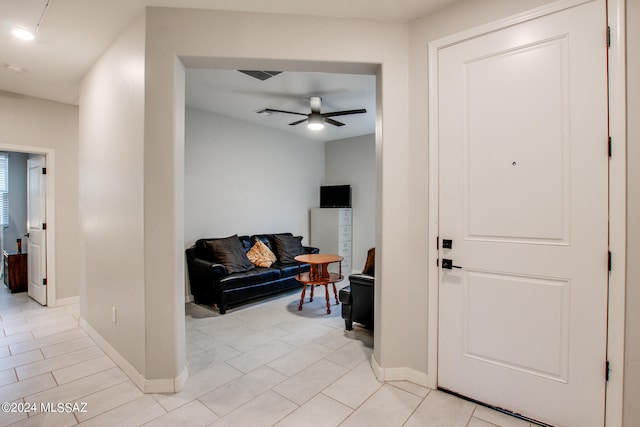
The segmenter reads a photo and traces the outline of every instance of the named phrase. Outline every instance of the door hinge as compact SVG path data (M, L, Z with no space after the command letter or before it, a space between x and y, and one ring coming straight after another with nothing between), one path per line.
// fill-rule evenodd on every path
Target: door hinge
M612 139L609 135L608 140L608 156L611 157L612 155Z
M612 272L612 255L611 251L608 251L608 271Z
M42 169L42 174L45 175L47 174L47 169L48 168L44 167Z
M42 225L42 230L47 230L47 225L48 224L44 223Z
M439 250L439 236L437 236L436 241L436 249Z
M609 26L607 26L606 38L607 48L610 48L611 46L611 27Z
M46 286L47 284L47 278L43 278L42 281L43 286Z
M607 359L605 369L605 378L606 382L608 382L610 378L610 363Z

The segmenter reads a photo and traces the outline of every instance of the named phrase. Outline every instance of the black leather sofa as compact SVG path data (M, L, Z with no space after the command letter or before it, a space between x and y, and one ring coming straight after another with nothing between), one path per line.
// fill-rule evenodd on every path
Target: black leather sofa
M342 317L345 321L345 326L346 330L352 330L353 322L362 324L369 329L374 329L374 286L375 282L374 271L375 249L373 248L369 250L366 263L362 273L358 274L350 274L349 279L350 285L339 291L339 299L342 304Z
M283 262L274 241L274 233L249 236L237 236L246 254L258 239L277 255L278 259L269 267L256 267L246 271L229 273L223 262L216 258L206 242L220 239L218 238L205 238L197 240L194 245L186 250L186 258L191 291L196 304L211 305L217 306L220 314L224 314L229 306L283 291L300 287L295 277L298 272L298 262ZM319 249L314 247L302 246L303 253L318 253ZM301 271L309 271L309 265L301 265ZM290 233L279 233L278 236L294 236Z

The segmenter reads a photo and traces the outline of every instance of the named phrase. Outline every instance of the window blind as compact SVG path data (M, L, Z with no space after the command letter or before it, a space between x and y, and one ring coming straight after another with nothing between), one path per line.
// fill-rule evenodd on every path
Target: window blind
M8 184L9 176L8 163L9 165L8 158L9 158L7 153L0 153L0 226L6 228L9 224L8 201L8 193L9 189Z

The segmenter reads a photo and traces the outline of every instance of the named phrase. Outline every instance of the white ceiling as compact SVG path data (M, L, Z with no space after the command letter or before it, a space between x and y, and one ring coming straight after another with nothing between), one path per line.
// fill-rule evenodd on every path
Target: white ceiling
M90 67L131 21L142 14L146 6L211 9L267 13L359 18L392 21L406 21L423 16L457 0L324 0L320 1L280 0L0 0L0 91L12 92L67 103L77 103L79 83ZM231 116L242 113L231 113L228 103L221 103L228 96L238 96L238 109L254 111L266 107L305 112L305 97L317 95L323 96L323 111L364 108L371 112L357 119L373 123L373 93L364 94L364 87L371 84L371 77L353 81L353 76L295 75L281 75L265 82L244 80L232 73L228 75L211 72L208 76L214 80L206 81L209 71L199 70L190 74L190 86L216 89L216 95L198 92L198 99L190 99L189 104ZM35 41L27 42L18 40L9 33L16 24L34 31L40 22ZM348 137L347 133L355 130L354 118L345 116L343 130L337 138ZM283 118L272 117L259 117L262 124L269 125ZM282 81L290 79L295 89L287 91ZM235 117L253 121L259 120L250 114ZM8 65L21 67L24 71L16 72L9 70ZM225 92L219 85L223 80L229 84Z

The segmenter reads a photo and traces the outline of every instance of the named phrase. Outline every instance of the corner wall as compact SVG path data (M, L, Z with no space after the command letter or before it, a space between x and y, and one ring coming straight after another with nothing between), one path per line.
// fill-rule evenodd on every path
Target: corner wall
M26 149L35 147L55 150L56 165L55 196L55 207L56 229L55 248L56 300L79 296L78 252L80 247L78 176L79 163L78 156L78 107L12 93L0 91L0 144L12 146L19 151L21 146ZM12 246L8 246L11 242L5 241L6 247L15 247L15 239Z
M375 246L376 214L376 156L375 133L352 138L331 141L325 142L325 162L324 185L333 185L350 184L352 188L353 221L352 232L352 269L360 272L365 264L368 249Z
M80 200L83 262L81 266L82 278L80 290L82 319L132 366L138 374L147 377L146 357L145 290L144 259L144 127L144 19L140 18L124 31L92 67L82 81L80 89ZM112 307L116 308L116 322L112 322Z

